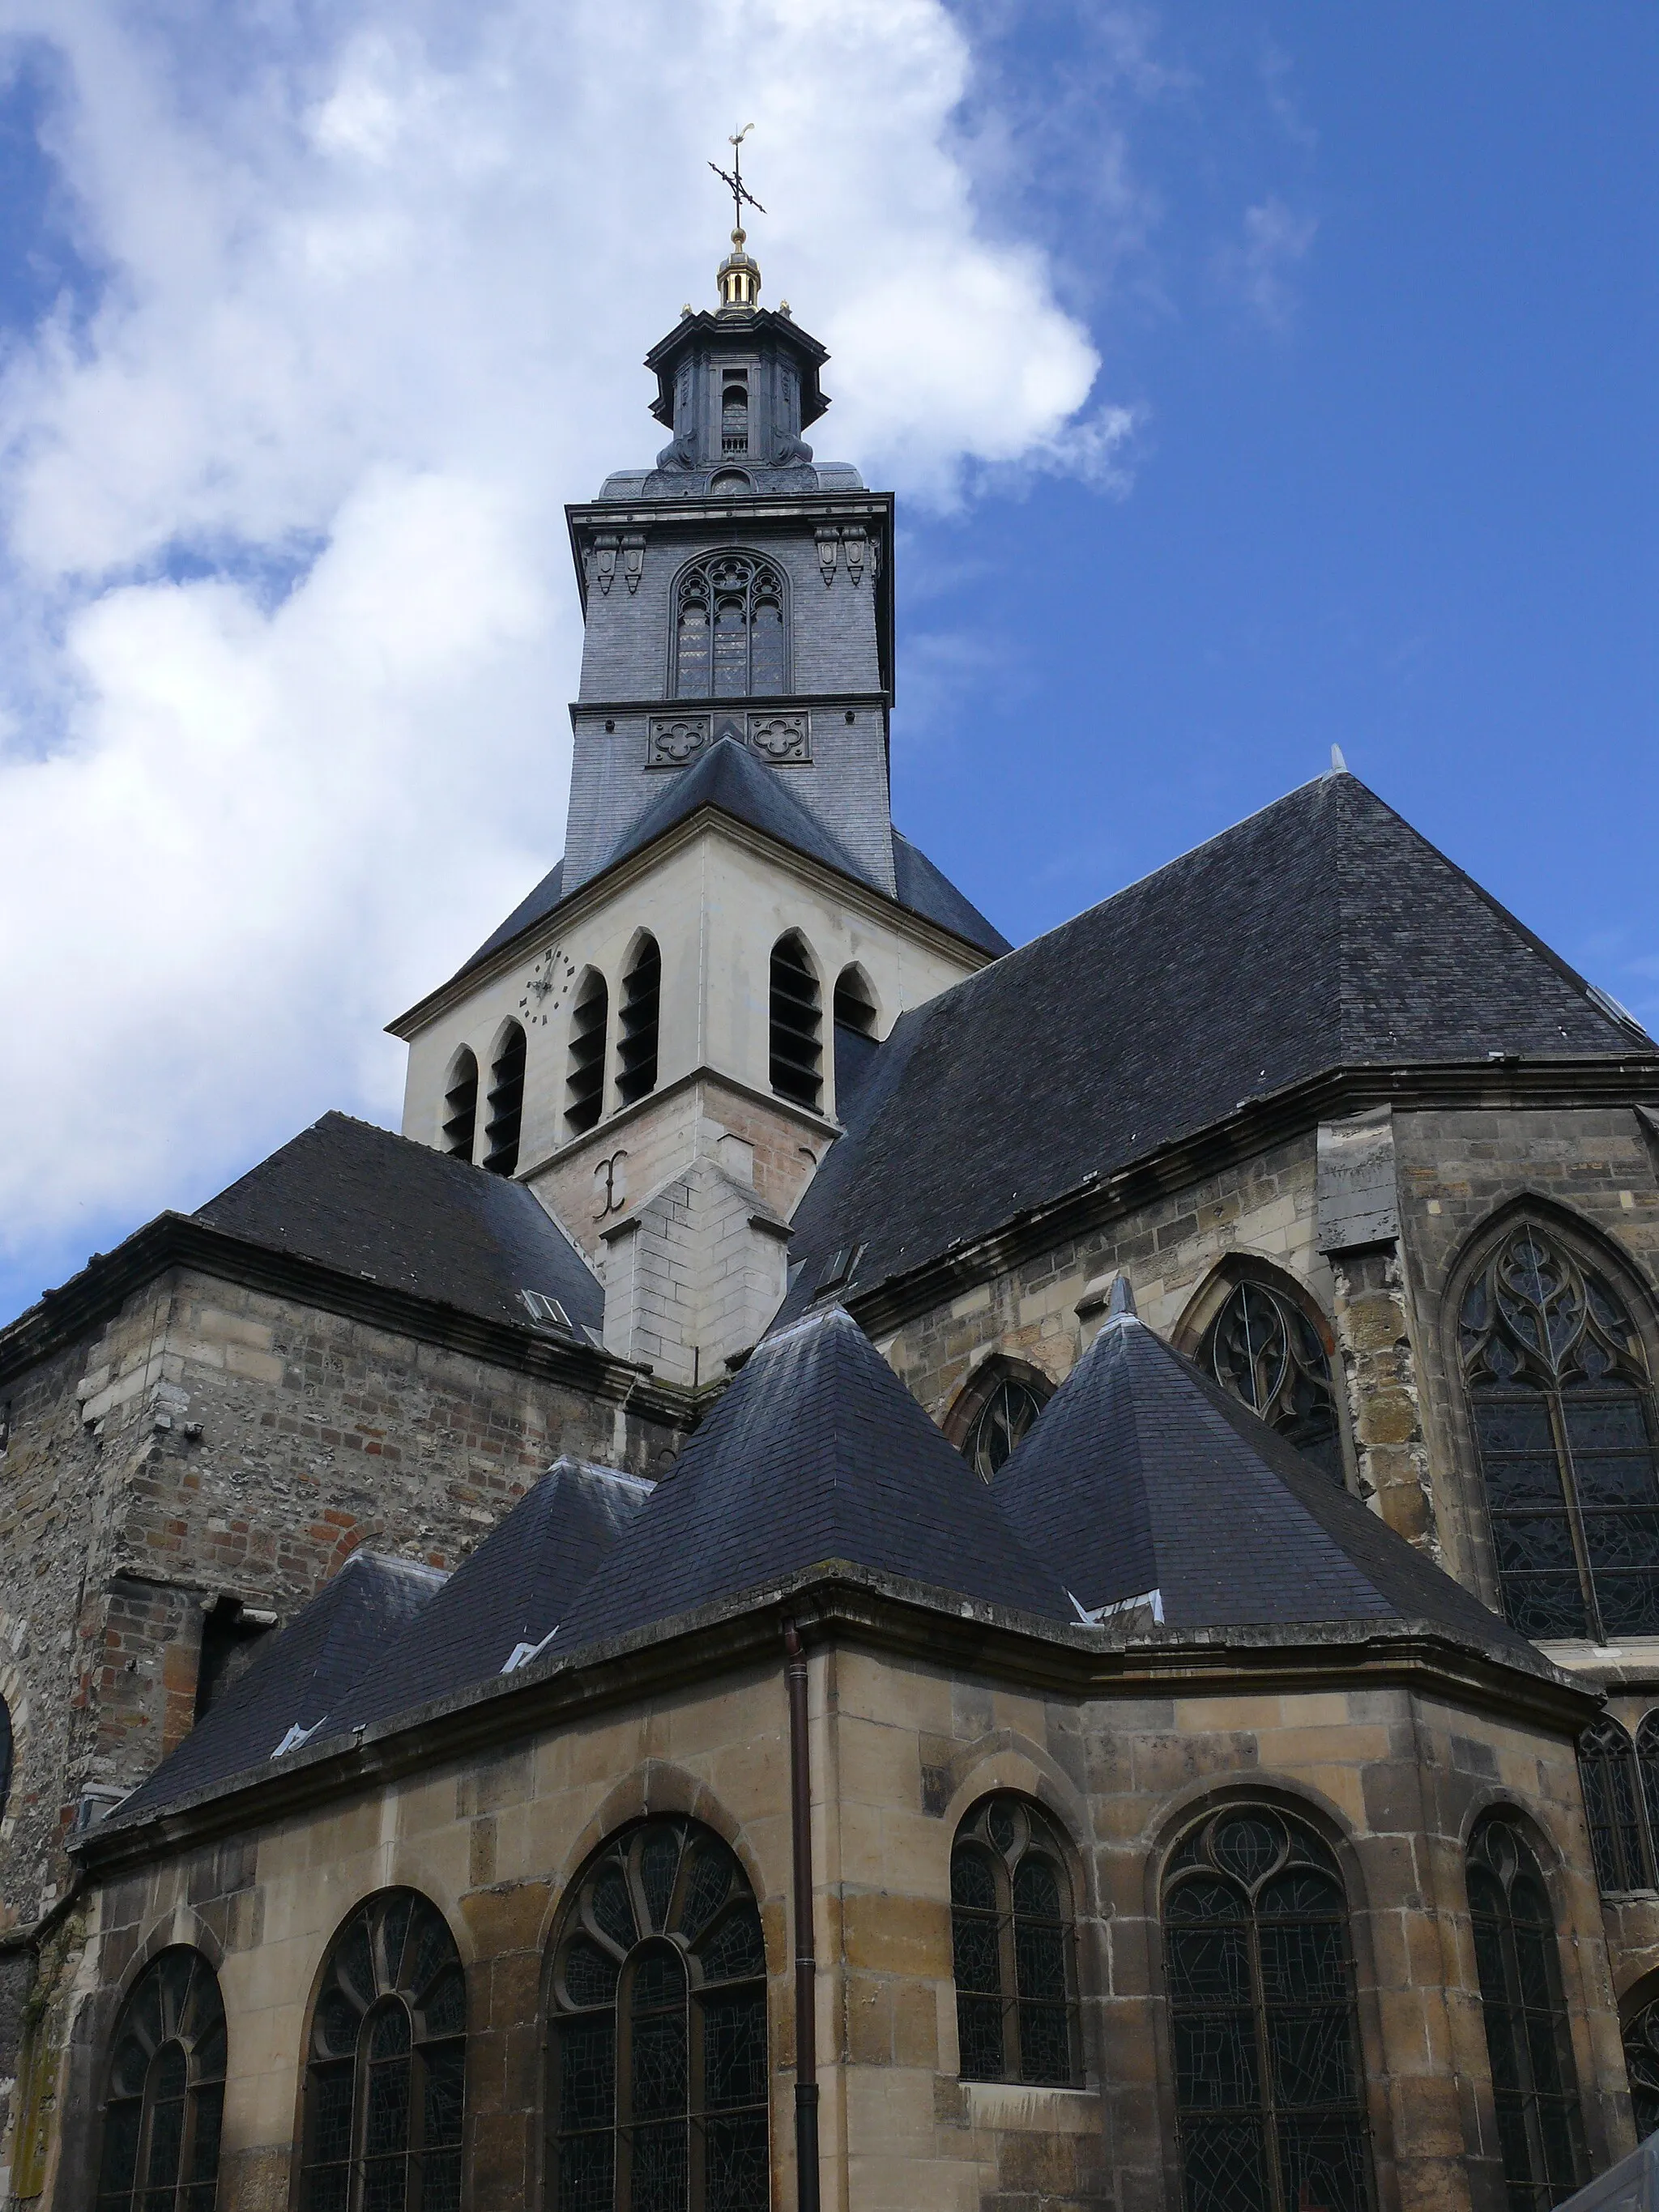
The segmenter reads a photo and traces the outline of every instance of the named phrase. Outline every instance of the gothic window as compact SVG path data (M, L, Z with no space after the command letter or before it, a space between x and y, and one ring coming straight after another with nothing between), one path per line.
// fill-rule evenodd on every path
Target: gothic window
M1578 1744L1579 1771L1599 1887L1605 1894L1655 1887L1652 1848L1642 1805L1636 1750L1628 1734L1617 1720L1607 1716L1583 1732Z
M618 1049L618 1094L623 1105L630 1104L654 1091L658 1080L659 1037L661 981L661 956L656 939L647 933L638 939L623 978L620 1006Z
M1648 1373L1631 1316L1606 1281L1581 1264L1553 1235L1527 1223L1504 1237L1471 1281L1460 1308L1460 1346L1504 1608L1513 1626L1533 1638L1587 1638L1600 1644L1623 1637L1659 1634L1659 1461Z
M487 1098L484 1167L492 1172L510 1177L515 1171L519 1162L527 1047L525 1030L515 1021L508 1022L496 1048Z
M566 1097L566 1123L571 1135L581 1134L594 1126L602 1113L608 1018L608 988L604 976L596 969L588 969L577 987L571 1019Z
M1637 1729L1635 1744L1641 1806L1650 1841L1659 1842L1659 1710L1647 1713ZM1659 1871L1659 1851L1650 1863Z
M1068 2085L1079 2079L1071 1888L1058 1834L1037 1808L1011 1795L998 1795L974 1808L958 1830L951 1863L953 1965L958 2022L960 2074L965 2079Z
M204 1954L182 1945L161 1951L145 1968L121 2009L112 2040L106 2088L96 2212L212 2212L216 2193L226 2061L226 2021L216 1977Z
M1035 1370L998 1357L983 1368L959 1399L946 1424L946 1432L956 1441L975 1472L989 1483L1026 1435L1054 1392L1052 1384Z
M1282 1292L1252 1279L1235 1285L1207 1328L1196 1354L1196 1363L1340 1485L1343 1482L1341 1449L1328 1355L1316 1329L1301 1309Z
M751 1888L730 1848L699 1823L673 1817L640 1824L605 1844L576 1881L553 1952L547 2093L548 2171L552 2212L767 2212L769 2196L766 1964L759 1915Z
M446 1087L441 1133L445 1152L471 1163L474 1152L479 1082L478 1061L470 1048L463 1047L455 1057Z
M1581 2120L1553 1916L1542 1874L1522 1834L1499 1814L1484 1822L1470 1844L1467 1874L1478 1977L1496 2109L1498 2140L1510 2212L1544 2212L1574 2192L1586 2177Z
M1173 1855L1164 1881L1163 1923L1180 2148L1187 2212L1358 2212L1370 2203L1369 2162L1346 1897L1334 1852L1306 1824L1267 1807L1224 1808L1189 1833Z
M1636 2131L1640 2141L1659 2130L1659 1999L1647 2003L1632 2017L1623 2032L1623 2044Z
M438 1910L413 1890L397 1888L381 1892L356 1911L333 1940L312 2019L307 2057L301 2212L459 2212L465 2063L465 1998L464 1974L453 1938Z
M842 1119L858 1091L877 1048L878 1012L872 988L861 969L854 963L843 969L836 983L832 1003L836 1106Z
M683 697L732 697L779 694L788 689L787 598L781 573L772 562L755 555L731 551L708 556L682 573L676 587L673 696Z
M818 1110L822 1094L822 1010L817 980L800 936L793 931L779 939L773 948L770 963L769 1074L773 1091L811 1110Z

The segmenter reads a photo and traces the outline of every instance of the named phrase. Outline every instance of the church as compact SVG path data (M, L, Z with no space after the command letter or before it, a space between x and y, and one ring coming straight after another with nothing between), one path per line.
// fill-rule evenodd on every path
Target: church
M739 229L709 311L687 309L647 357L663 448L567 512L585 633L564 854L484 943L390 1026L409 1050L401 1134L330 1113L194 1213L163 1213L0 1331L0 2044L7 2203L46 2212L1549 2212L1659 2125L1659 1045L1341 765L1033 942L1015 949L890 820L894 501L813 450L827 353L762 284Z

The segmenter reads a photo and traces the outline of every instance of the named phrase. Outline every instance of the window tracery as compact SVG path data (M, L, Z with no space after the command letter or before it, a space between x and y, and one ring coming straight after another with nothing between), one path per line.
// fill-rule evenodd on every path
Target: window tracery
M953 1960L958 2025L960 2074L963 2078L1067 2086L1079 2078L1071 1887L1060 1842L1044 1816L1018 1796L1006 1793L990 1797L971 1810L958 1829L951 1868Z
M308 2036L301 2200L302 2212L392 2212L404 2206L424 2212L459 2212L465 2051L465 1977L453 1938L438 1910L413 1890L392 1888L369 1899L349 1917L331 1948Z
M1636 2131L1639 2141L1659 2130L1659 1999L1655 1999L1638 2010L1623 2028L1622 2039Z
M1653 1849L1640 1790L1637 1754L1629 1734L1617 1720L1607 1715L1592 1725L1580 1736L1577 1750L1580 1777L1599 1887L1604 1894L1655 1887Z
M1206 1328L1196 1355L1196 1364L1341 1486L1344 1479L1339 1426L1328 1354L1316 1328L1297 1305L1282 1292L1252 1278L1237 1283Z
M990 1482L1036 1422L1051 1393L1033 1376L1004 1372L994 1381L970 1419L961 1447L969 1464L983 1481Z
M732 1851L710 1830L678 1817L641 1823L605 1844L577 1880L553 1954L547 2100L549 2192L559 2212L765 2212L769 2201L766 1964L760 1919L752 1891Z
M1504 2171L1511 2212L1545 2212L1576 2191L1585 2178L1583 2137L1553 1914L1541 1871L1524 1837L1512 1822L1498 1815L1483 1822L1468 1847L1467 1877L1479 1982Z
M781 694L789 689L787 591L781 569L758 555L728 550L708 556L683 571L675 587L673 696L680 697L731 697Z
M1587 1638L1595 1642L1659 1632L1659 1462L1648 1372L1632 1319L1606 1279L1583 1265L1559 1239L1529 1222L1513 1230L1498 1243L1468 1285L1459 1307L1460 1350L1505 1613L1517 1629L1536 1638Z
M164 1950L143 1970L122 2009L112 2040L106 2088L96 2212L212 2212L216 2193L226 2062L225 2015L216 1977L206 1956L182 1945Z

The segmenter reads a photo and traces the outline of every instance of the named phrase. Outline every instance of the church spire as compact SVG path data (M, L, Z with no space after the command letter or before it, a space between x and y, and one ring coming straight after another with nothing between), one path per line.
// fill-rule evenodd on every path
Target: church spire
M741 173L741 143L754 126L751 122L728 140L734 149L733 168L729 173L712 161L708 165L733 195L733 228L731 234L732 252L721 263L716 274L722 313L749 313L757 307L761 285L760 265L745 252L746 235L743 224L743 209L745 204L762 214L767 211L744 185Z

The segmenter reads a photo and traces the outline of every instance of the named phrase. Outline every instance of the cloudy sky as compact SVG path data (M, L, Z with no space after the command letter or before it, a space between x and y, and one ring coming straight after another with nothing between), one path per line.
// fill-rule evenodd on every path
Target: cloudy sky
M705 160L741 122L764 216L750 229L768 286L834 354L817 447L902 494L896 815L1013 937L1042 929L1322 769L1330 747L1608 990L1659 1023L1655 708L1656 200L1646 131L1659 81L1659 17L1646 0L1402 0L1366 9L1310 0L0 0L0 1319L162 1206L191 1207L330 1104L395 1123L403 1054L380 1025L464 957L559 852L579 635L560 507L660 443L639 359L688 300L710 301L723 204Z

